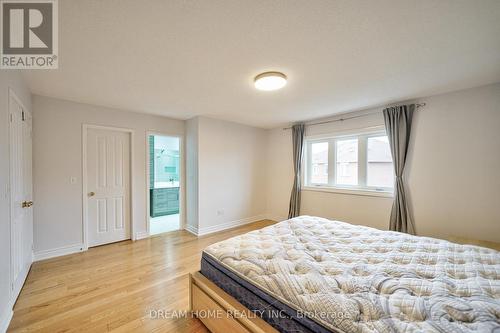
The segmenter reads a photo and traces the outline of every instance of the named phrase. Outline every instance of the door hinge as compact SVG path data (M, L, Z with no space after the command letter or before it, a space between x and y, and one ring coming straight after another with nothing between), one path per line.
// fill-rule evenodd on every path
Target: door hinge
M25 121L25 113L26 112L22 111L22 121Z
M10 117L10 122L13 122L13 115L11 112Z

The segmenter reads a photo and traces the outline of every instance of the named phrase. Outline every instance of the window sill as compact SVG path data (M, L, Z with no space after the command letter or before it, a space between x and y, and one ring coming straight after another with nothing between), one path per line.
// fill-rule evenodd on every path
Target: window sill
M352 189L332 187L320 186L303 186L301 191L314 191L334 193L350 195L370 196L377 197L382 197L393 198L395 193L387 191L380 191L361 189Z

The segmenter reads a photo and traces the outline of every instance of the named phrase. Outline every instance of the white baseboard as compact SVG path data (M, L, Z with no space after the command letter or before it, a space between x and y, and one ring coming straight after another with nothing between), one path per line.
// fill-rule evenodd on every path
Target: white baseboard
M196 236L198 236L198 228L194 226L190 225L186 225L184 229L185 230L191 233Z
M34 253L34 261L38 261L47 259L61 256L75 253L84 251L85 249L83 244L74 244L76 245L71 245L57 248L53 249L39 251Z
M137 232L135 235L135 240L138 240L148 238L150 236L148 232L146 231L140 231L142 232Z
M208 227L201 228L197 228L196 233L194 229L188 231L193 233L199 236L207 235L213 233L229 229L245 225L251 223L266 219L267 216L265 214L259 215L242 219L232 221L212 226Z
M0 333L2 333L7 332L10 322L13 316L13 310L9 308L9 309L2 314L0 318Z
M282 216L270 214L268 214L266 215L268 220L271 220L276 222L280 222L288 219L288 217L286 216Z
M195 226L190 225L186 225L184 229L189 232L196 236L202 236L221 231L241 226L263 220L270 220L278 222L286 220L287 218L286 216L282 216L267 214L260 215L233 221L220 224L213 226L202 228L201 229Z

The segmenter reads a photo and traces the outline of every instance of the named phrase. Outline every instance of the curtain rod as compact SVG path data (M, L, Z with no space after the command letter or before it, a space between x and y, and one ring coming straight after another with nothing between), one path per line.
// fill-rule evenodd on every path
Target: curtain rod
M344 117L337 119L323 121L311 123L305 123L305 126L310 126L324 124L336 122L340 121L341 122L347 120L358 118L374 114L380 112L378 109L376 112L372 112L359 115L350 116L348 117ZM416 104L416 108L420 108L425 106L427 104L425 103L418 103L420 104ZM283 130L287 130L292 128L292 126L288 126L290 127L284 127Z

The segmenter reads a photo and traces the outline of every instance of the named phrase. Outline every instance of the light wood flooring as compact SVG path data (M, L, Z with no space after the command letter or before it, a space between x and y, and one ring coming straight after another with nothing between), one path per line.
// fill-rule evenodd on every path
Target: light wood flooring
M150 310L188 310L188 273L200 270L201 251L210 244L253 230L273 224L273 221L264 220L249 225L199 238L185 231L176 231L133 242L128 241L92 248L85 252L34 263L14 308L14 315L9 328L9 332L121 332L209 332L199 320L184 317L171 319L150 319Z
M14 308L14 315L9 328L9 332L172 332L208 332L199 320L185 317L173 319L150 319L150 310L188 310L188 273L199 270L201 251L210 244L253 230L273 224L273 221L264 220L249 225L199 238L185 231L175 231L134 242L128 241L92 248L85 252L34 263ZM470 243L500 249L499 243L475 242L456 238L450 240L461 243Z

